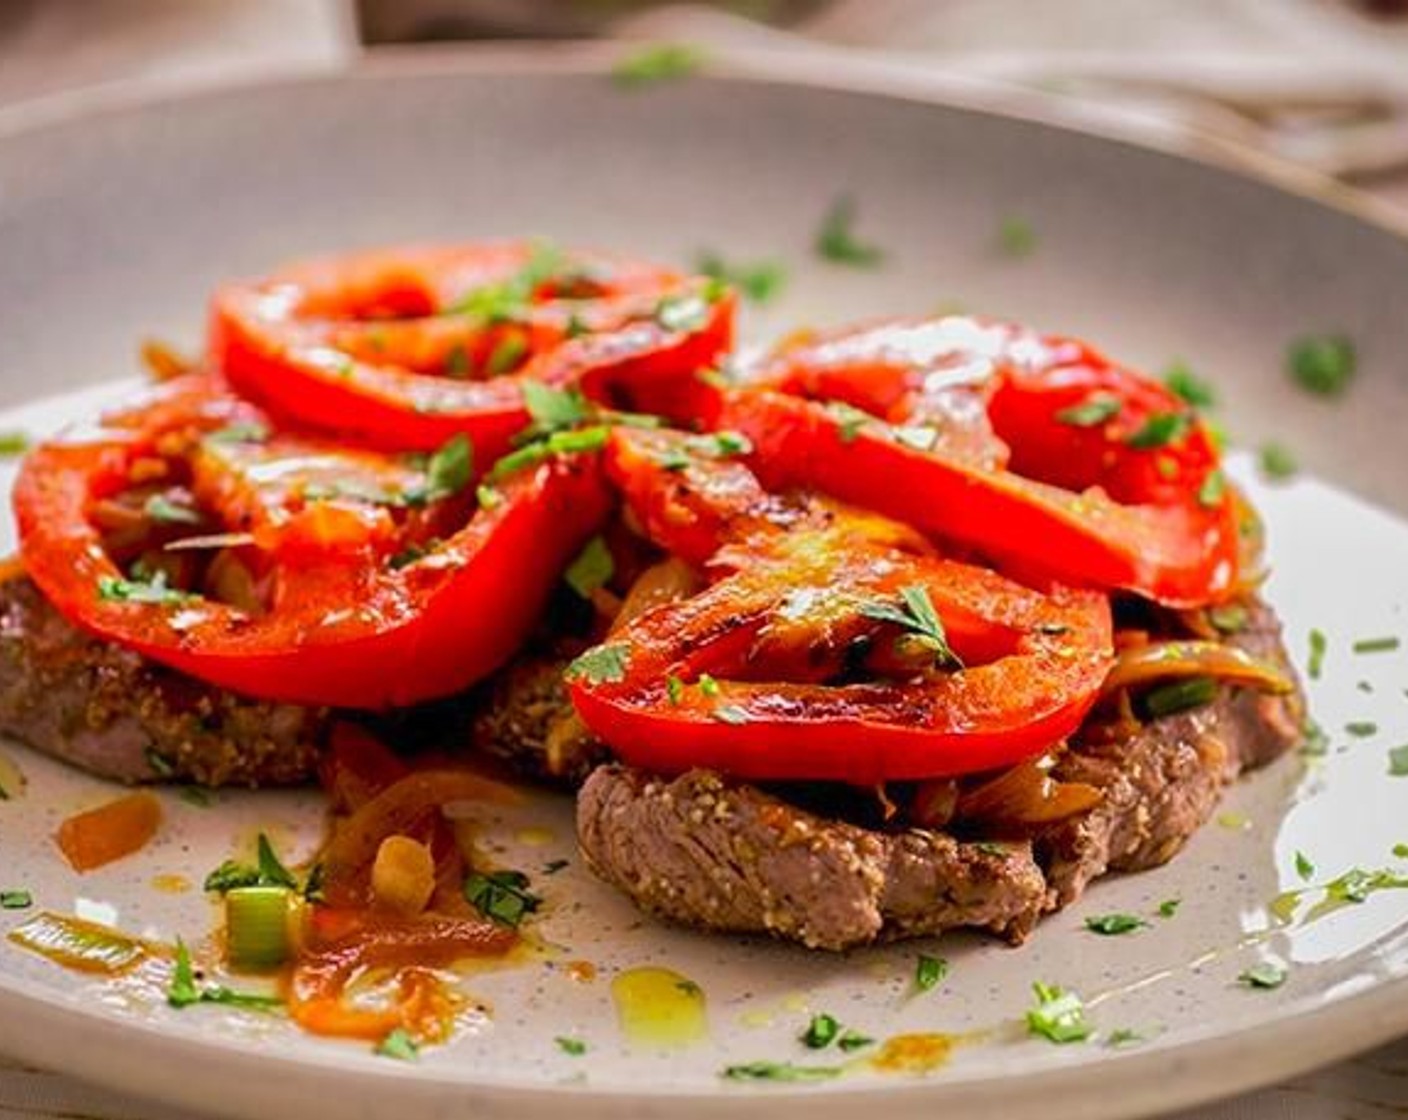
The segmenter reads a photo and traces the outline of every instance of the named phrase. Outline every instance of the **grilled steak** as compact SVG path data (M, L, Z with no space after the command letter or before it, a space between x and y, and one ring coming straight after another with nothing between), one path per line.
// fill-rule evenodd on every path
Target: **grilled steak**
M493 678L472 722L471 740L476 749L507 762L518 773L537 780L577 787L594 767L609 757L606 746L587 729L571 705L562 677L569 660L530 654L517 659Z
M1224 686L1212 704L1145 724L1134 736L1103 743L1077 743L1064 755L1057 776L1094 785L1104 795L1100 804L1028 841L988 844L965 842L939 831L913 828L898 833L866 828L810 812L770 792L699 770L668 780L615 764L595 770L578 797L578 832L584 854L596 872L654 914L707 929L769 933L828 950L967 926L986 929L1019 943L1043 914L1069 904L1101 873L1147 868L1168 860L1211 815L1223 787L1245 768L1265 764L1299 742L1304 716L1300 695L1273 697ZM1256 608L1238 644L1285 663L1277 623L1268 608Z
M207 785L281 785L310 778L329 723L326 711L242 698L169 670L117 645L85 634L66 621L27 579L19 578L0 583L0 731L44 752L103 776L126 782L161 780L191 781Z

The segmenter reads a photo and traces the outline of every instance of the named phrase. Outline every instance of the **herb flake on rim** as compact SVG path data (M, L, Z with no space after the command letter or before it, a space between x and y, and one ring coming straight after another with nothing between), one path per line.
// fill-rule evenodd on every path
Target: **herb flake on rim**
M580 1057L587 1053L588 1047L586 1042L578 1038L570 1036L556 1036L554 1040L559 1049L564 1053L573 1057Z
M945 959L922 954L917 958L914 980L916 989L921 992L931 991L939 985L949 973L950 967L949 962Z
M944 627L927 589L922 585L908 585L899 590L899 606L889 602L874 602L861 604L860 613L871 620L891 623L920 639L933 653L936 665L962 669L964 664L949 645Z
M1307 673L1312 680L1317 680L1321 677L1328 644L1326 636L1323 631L1313 627L1308 633L1309 655L1307 663Z
M1261 475L1271 481L1284 481L1293 477L1298 473L1299 465L1294 453L1285 445L1274 441L1270 441L1262 444L1258 450L1258 465Z
M1342 333L1301 337L1293 342L1288 351L1287 359L1290 376L1302 389L1320 396L1337 397L1345 392L1353 378L1357 367L1357 352L1352 340Z
M759 1061L728 1066L719 1075L727 1080L742 1081L761 1081L794 1082L825 1080L841 1076L846 1070L840 1066L804 1066L789 1062Z
M374 1052L380 1056L401 1061L416 1061L419 1056L419 1046L409 1033L402 1027L392 1029L376 1046Z
M1147 928L1149 923L1136 915L1125 913L1110 913L1086 918L1084 927L1089 931L1104 936L1115 936L1127 934L1143 928Z
M814 241L814 250L819 257L830 262L861 268L874 268L881 264L885 254L877 245L860 240L853 231L857 210L854 198L849 195L842 195L836 199L824 217Z
M538 910L542 899L527 889L530 881L527 875L514 869L485 874L473 871L466 878L463 889L464 896L481 914L498 924L511 928L518 928L526 916Z
M840 1033L840 1024L834 1016L823 1012L812 1016L807 1028L799 1037L799 1041L809 1049L824 1049L837 1039Z
M1055 413L1055 420L1071 426L1083 428L1094 427L1105 423L1119 414L1123 406L1120 398L1110 393L1096 392L1091 394L1079 403L1062 409Z
M612 80L620 88L633 90L692 76L701 70L707 60L707 53L699 46L687 43L656 43L639 48L625 55L616 62L611 71Z
M1185 436L1192 426L1192 416L1186 412L1168 412L1151 414L1138 429L1128 436L1125 442L1130 447L1136 449L1152 449L1166 446Z
M1084 1041L1091 1037L1096 1028L1086 1020L1084 1004L1076 993L1066 991L1057 986L1037 982L1032 985L1037 1005L1027 1011L1026 1018L1029 1033L1046 1039L1057 1044L1066 1044Z
M1396 636L1381 636L1355 640L1352 645L1352 651L1356 654L1370 654L1397 651L1401 645L1401 640Z
M1186 362L1178 360L1168 366L1163 375L1163 381L1166 387L1190 406L1200 409L1207 409L1215 407L1217 402L1216 392L1210 382L1196 374Z
M1268 961L1264 961L1242 972L1237 979L1242 986L1252 989L1267 990L1279 988L1286 980L1289 971L1282 965Z
M772 301L785 286L787 279L787 269L777 261L761 261L750 263L729 263L720 254L713 252L704 252L698 255L696 266L699 272L729 284L736 288L750 301L761 305Z
M624 647L610 644L603 644L588 650L575 659L566 669L565 677L568 681L583 680L591 684L618 683L625 679L628 655Z

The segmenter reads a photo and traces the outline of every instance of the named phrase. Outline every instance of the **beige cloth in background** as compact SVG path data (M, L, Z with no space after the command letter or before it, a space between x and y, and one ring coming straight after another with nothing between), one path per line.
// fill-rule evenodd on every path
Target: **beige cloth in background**
M695 6L675 5L620 17L621 4L601 5L616 21L595 29L636 37L765 43L803 50L861 49L899 64L1009 81L1114 105L1171 133L1188 126L1209 129L1356 181L1408 210L1408 23L1380 24L1354 15L1340 0L836 0L778 30ZM299 67L342 66L360 52L349 0L0 0L0 105L83 85L136 77L212 79ZM1388 1120L1408 1115L1408 1047L1405 1041L1316 1074L1178 1117L1184 1120ZM78 1084L63 1075L27 1069L0 1060L0 1120L183 1120L177 1113ZM536 21L553 6L542 0L363 0L393 9L398 27L444 28L478 9L478 25L500 32L549 32Z

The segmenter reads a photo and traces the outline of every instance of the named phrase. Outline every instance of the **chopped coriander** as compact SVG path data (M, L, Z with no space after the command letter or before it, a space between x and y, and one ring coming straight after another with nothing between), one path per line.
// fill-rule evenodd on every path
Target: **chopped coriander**
M567 568L564 574L564 580L582 598L589 599L593 592L606 585L614 574L615 567L612 553L600 535L592 538Z
M249 1010L269 1011L284 1006L284 1001L278 997L260 994L235 991L227 987L218 985L200 990L198 1002L241 1008Z
M1308 755L1316 755L1329 754L1329 737L1321 726L1313 720L1307 720L1301 730L1301 754Z
M569 681L582 679L592 684L617 683L624 680L628 656L623 646L604 644L588 650L575 659L567 668L565 675Z
M780 263L773 261L762 261L750 264L729 264L717 253L705 252L698 255L697 271L733 285L748 299L755 303L764 304L776 297L785 285L787 278L786 269Z
M519 270L506 279L474 288L453 304L442 309L442 314L467 316L485 325L496 325L519 321L543 284L569 272L569 266L560 249L548 242L540 242L534 245L527 259Z
M124 602L157 605L173 605L187 602L196 597L190 593L168 586L166 572L158 570L147 580L132 579L107 576L100 577L98 581L98 595L103 601Z
M614 83L624 89L637 89L662 82L681 79L697 73L707 60L707 54L701 47L686 43L661 43L649 45L633 51L617 61L611 72Z
M515 331L503 336L495 345L489 355L486 364L486 372L493 377L506 374L517 368L529 350L529 345L526 339L521 333Z
M580 392L574 389L559 389L530 378L522 381L521 388L525 406L539 435L571 427L585 419L588 414L588 406Z
M473 446L466 434L458 432L431 455L427 463L424 491L415 492L415 500L435 501L456 495L468 486L473 476ZM406 498L412 501L412 493L408 492Z
M1352 868L1325 885L1325 903L1331 906L1362 903L1372 894L1382 890L1408 888L1408 879L1386 870L1366 871L1360 868Z
M914 980L915 986L920 992L927 992L938 986L948 974L950 966L946 959L920 954L917 960Z
M153 521L160 523L198 524L201 520L200 514L189 507L176 504L163 494L154 494L144 503L143 512Z
M217 444L242 443L258 443L266 441L271 433L265 425L254 422L239 422L214 431L205 437L205 442Z
M1392 748L1387 752L1388 762L1388 773L1392 776L1408 776L1408 744Z
M1346 390L1356 371L1357 355L1353 342L1343 334L1306 336L1296 340L1288 350L1288 368L1292 379L1307 391L1324 396L1338 396Z
M1356 654L1367 654L1397 651L1400 647L1400 639L1395 636L1383 636L1356 640L1352 645L1352 651Z
M466 899L486 917L499 924L517 929L526 915L536 911L541 906L541 899L527 889L530 879L521 872L510 870L484 874L473 872L466 877L463 890Z
M838 424L838 436L843 444L848 444L854 441L863 426L876 420L875 416L844 402L835 401L826 403L826 410Z
M447 351L446 360L446 374L452 378L461 379L468 377L470 370L470 358L466 346L462 343L457 343Z
M1136 915L1125 913L1111 913L1087 918L1084 923L1087 930L1105 936L1114 936L1126 934L1148 926L1148 922Z
M262 832L257 837L257 855L259 879L259 885L274 885L286 887L293 890L297 890L297 882L292 872L287 869L279 858L266 834Z
M1296 850L1294 857L1294 864L1297 875L1303 881L1308 881L1313 878L1316 869L1312 861L1302 851Z
M851 1029L846 1029L837 1040L837 1045L843 1052L849 1052L869 1046L874 1045L874 1039Z
M189 952L183 940L178 938L176 944L174 969L167 991L167 1003L176 1008L184 1008L199 1002L200 997Z
M834 263L866 268L876 267L883 261L884 253L878 246L859 240L853 232L852 228L856 215L856 205L852 196L844 195L837 198L825 216L814 242L814 250L821 258Z
M1226 494L1226 479L1221 469L1212 469L1205 477L1197 492L1198 501L1204 508L1215 508L1222 504Z
M1350 721L1343 726L1346 733L1356 738L1367 738L1377 734L1379 728L1376 722L1370 721Z
M1208 608L1207 617L1210 623L1222 634L1234 634L1244 630L1249 617L1248 609L1241 603L1227 603Z
M549 436L546 442L548 451L552 453L565 454L587 452L599 450L605 445L609 436L609 429L605 424L569 431L556 432Z
M799 1037L803 1045L811 1049L824 1049L837 1039L840 1032L840 1024L834 1016L823 1013L813 1015L807 1028Z
M751 439L742 433L730 430L726 430L695 438L690 444L718 459L751 454L754 449Z
M580 1039L568 1036L557 1036L554 1041L561 1051L569 1056L578 1057L585 1055L588 1048L586 1043Z
M1117 416L1122 408L1122 401L1113 394L1097 392L1091 394L1082 402L1058 411L1054 416L1058 421L1072 426L1085 428L1098 426Z
M297 883L293 874L283 865L266 834L260 832L257 842L257 864L251 865L228 859L207 876L204 882L204 890L224 894L233 889L256 886L281 886L297 890Z
M12 457L23 454L29 449L31 442L30 437L23 431L9 430L11 431L0 431L0 457Z
M1238 982L1247 988L1264 990L1278 988L1283 984L1288 974L1287 969L1281 965L1267 961L1258 964L1242 972L1238 977Z
M1137 430L1127 437L1126 444L1134 449L1151 449L1165 446L1176 441L1186 434L1192 425L1191 415L1186 412L1152 413Z
M1216 404L1216 393L1210 382L1196 374L1185 361L1179 360L1174 362L1165 370L1163 377L1164 385L1192 407L1204 409L1214 408Z
M1004 218L1000 224L997 234L997 247L1003 255L1015 259L1030 256L1037 246L1037 237L1035 229L1030 221L1020 215L1011 215Z
M710 674L701 673L697 681L697 686L701 694L711 698L716 697L720 694L721 689L718 683Z
M1158 905L1157 910L1159 916L1166 919L1171 918L1175 915L1183 900L1175 897L1164 900Z
M712 713L714 719L730 725L740 725L748 722L750 717L745 709L737 705L722 705L715 708Z
M764 1080L768 1081L791 1082L823 1080L838 1077L845 1071L843 1066L803 1066L790 1062L755 1061L750 1063L727 1066L720 1075L727 1080L748 1081Z
M1308 638L1309 644L1309 658L1307 664L1307 670L1309 677L1313 680L1320 679L1327 650L1327 637L1320 629L1312 628L1309 632Z
M1120 1048L1139 1044L1147 1040L1145 1036L1139 1032L1129 1028L1118 1028L1110 1033L1106 1041L1106 1045L1111 1048Z
M0 893L0 909L9 910L16 910L29 908L34 904L31 892L25 889L2 889Z
M202 889L209 892L225 893L235 888L257 885L260 881L260 874L258 868L232 860L226 860L206 876Z
M1047 1038L1052 1043L1063 1044L1084 1041L1094 1033L1094 1028L1085 1018L1085 1007L1077 994L1064 991L1058 987L1038 982L1032 985L1037 1005L1028 1011L1026 1017L1029 1033Z
M1216 699L1217 683L1211 677L1192 677L1151 689L1144 697L1143 705L1150 716L1156 718L1206 705Z
M1408 844L1400 843L1394 845L1391 851L1394 856L1401 859L1408 859Z
M899 589L900 606L885 602L866 603L861 606L860 613L867 618L896 625L922 640L928 649L932 651L936 665L946 665L958 669L963 668L963 663L948 644L945 630L926 588L921 585L910 585Z
M388 1033L377 1045L374 1052L380 1056L402 1061L414 1061L418 1059L419 1046L410 1034L403 1028L397 1027Z
M682 700L685 686L683 680L675 675L671 674L666 677L667 696L672 706L678 706Z
M1283 444L1272 441L1262 444L1258 451L1258 463L1261 474L1269 480L1282 481L1293 477L1298 471L1299 467L1294 453Z

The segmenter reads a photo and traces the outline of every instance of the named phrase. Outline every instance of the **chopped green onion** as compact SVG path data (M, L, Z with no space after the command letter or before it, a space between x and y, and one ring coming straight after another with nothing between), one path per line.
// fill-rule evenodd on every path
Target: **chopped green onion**
M198 597L190 593L168 586L165 571L158 570L147 580L132 579L104 576L98 579L98 595L101 600L156 605L173 605L185 603Z
M1215 508L1221 505L1226 495L1226 480L1221 470L1215 469L1207 474L1199 488L1197 495L1200 505L1206 508Z
M17 910L29 908L34 904L31 892L25 889L5 889L0 891L0 909L9 910Z
M1163 377L1164 384L1174 393L1192 407L1203 409L1213 408L1216 404L1216 393L1210 382L1199 376L1184 362L1180 360L1171 364L1165 371Z
M1408 744L1391 748L1388 752L1388 773L1392 776L1408 776Z
M1092 394L1080 403L1060 410L1055 415L1056 420L1067 425L1084 428L1098 426L1112 419L1120 413L1122 406L1121 398L1109 393L1097 392Z
M1175 915L1182 902L1182 898L1170 898L1161 902L1157 908L1159 916L1166 919L1171 918Z
M1222 634L1236 634L1246 627L1250 613L1242 603L1229 603L1208 608L1207 615L1209 622Z
M488 357L486 364L486 372L492 376L499 376L510 372L516 368L529 350L529 345L523 335L515 331L502 337L495 345Z
M1358 738L1366 738L1376 735L1379 729L1377 723L1370 721L1350 721L1345 724L1344 729L1348 735Z
M711 698L719 696L721 689L718 683L710 674L701 673L697 681L697 686L703 696Z
M1105 936L1114 936L1126 934L1148 926L1148 922L1135 915L1124 913L1112 913L1090 917L1085 920L1085 926L1089 931Z
M950 966L946 959L921 954L917 960L914 980L916 988L922 992L930 991L939 985L948 974Z
M1153 413L1145 421L1142 426L1126 439L1126 445L1136 449L1151 449L1165 446L1184 436L1192 425L1192 417L1186 412Z
M1356 640L1352 645L1352 651L1356 654L1367 654L1397 651L1400 647L1400 639L1394 635Z
M683 680L677 676L670 674L666 679L667 695L672 706L677 706L682 702L685 686Z
M840 1034L840 1025L837 1019L829 1014L821 1013L813 1016L807 1028L799 1037L802 1044L811 1049L823 1049L830 1045Z
M1307 664L1307 670L1309 677L1313 680L1320 679L1327 650L1327 637L1320 629L1312 628L1309 632L1308 638L1309 644L1309 658Z
M605 644L588 650L575 659L566 669L565 678L570 681L581 679L593 684L606 682L617 683L624 680L627 661L627 655L624 647Z
M1238 980L1243 986L1254 989L1275 989L1283 984L1288 974L1284 966L1270 962L1262 962L1240 973Z
M416 1061L419 1055L419 1045L404 1028L398 1027L388 1033L376 1046L375 1053L380 1056L402 1061Z
M1294 857L1295 869L1298 876L1302 881L1310 881L1315 875L1315 865L1302 851L1297 850Z
M575 426L588 416L588 404L577 389L559 389L530 378L522 381L521 386L525 406L538 433L546 433Z
M1160 686L1151 690L1144 697L1144 707L1151 717L1158 718L1205 705L1213 701L1217 694L1217 683L1210 677L1194 677Z
M249 886L233 888L225 893L225 905L228 954L231 964L238 968L269 968L282 964L290 954L289 915L293 893L287 886Z
M1074 992L1066 992L1058 987L1038 982L1033 985L1037 1005L1028 1011L1026 1017L1029 1033L1047 1038L1052 1043L1063 1044L1084 1041L1094 1033L1094 1028L1085 1018L1084 1004Z
M1323 396L1338 396L1346 390L1356 371L1357 355L1353 342L1343 334L1302 337L1294 342L1288 351L1288 366L1291 377L1305 390Z
M554 1041L561 1051L569 1056L578 1057L586 1054L588 1048L586 1043L582 1040L574 1037L564 1036L557 1036Z

